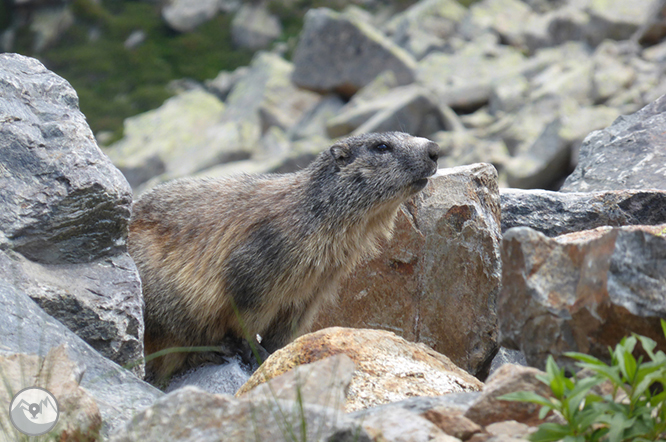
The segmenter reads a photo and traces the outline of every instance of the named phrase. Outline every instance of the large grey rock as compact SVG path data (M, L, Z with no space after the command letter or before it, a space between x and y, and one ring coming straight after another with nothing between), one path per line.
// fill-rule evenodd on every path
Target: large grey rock
M325 8L309 10L305 17L304 27L293 57L295 68L292 79L297 86L318 91L334 91L346 96L351 96L362 87L369 83L379 74L386 70L392 71L401 85L408 84L414 81L415 61L406 51L391 42L376 29L352 15L339 14Z
M593 132L586 137L580 149L578 164L575 170L566 180L560 191L566 192L632 189L645 189L650 188L666 190L666 174L663 167L666 162L666 151L663 147L666 143L666 95L662 97L632 115L619 117L610 127Z
M440 53L431 53L420 61L418 65L417 75L418 81L430 89L441 104L464 110L475 109L487 103L490 97L493 87L504 82L511 82L515 76L521 72L524 66L525 58L518 50L509 46L498 46L496 37L485 34L478 39L465 45L452 54Z
M51 349L66 344L67 356L78 365L85 367L83 373L79 373L80 383L94 399L102 416L102 436L107 438L118 430L122 424L163 394L159 390L140 380L131 373L104 357L72 332L46 313L22 291L0 279L0 335L2 339L0 353L9 354L13 353L34 354L45 357Z
M489 30L495 33L510 44L516 46L520 46L524 27L534 13L530 7L524 2L520 0L484 0L479 2L475 2L469 9L469 13L463 23L462 28L463 35L470 37Z
M228 136L228 142L221 145L209 144L210 133L223 116L226 108L216 96L200 89L195 89L175 96L169 99L159 108L126 119L124 123L124 138L104 150L126 177L134 189L155 176L166 174L170 177L182 176L224 161L228 158L247 158L250 154L235 142L237 137Z
M232 21L231 34L233 43L238 47L254 50L266 48L276 39L280 36L282 29L279 19L268 11L265 5L262 3L256 5L244 3L236 13Z
M260 141L263 133L273 126L286 130L296 124L304 114L316 105L321 97L317 94L296 88L290 81L293 65L275 54L260 52L254 58L248 70L243 73L237 73L230 91L226 92L226 102L222 103L216 96L200 89L189 91L167 100L162 107L131 118L125 121L125 137L105 150L114 162L128 177L137 193L165 180L198 173L221 164L265 156Z
M219 0L171 0L162 8L162 16L166 23L173 29L180 32L188 32L193 31L196 27L213 18L219 12Z
M60 320L107 357L121 364L138 361L143 357L143 304L138 273L125 248L132 195L126 180L99 149L83 115L79 110L77 94L66 81L50 72L38 61L17 55L0 54L0 118L4 123L0 128L0 189L0 251L0 279L11 282L32 297L50 314ZM143 368L140 364L134 369L140 375Z
M585 8L590 17L590 23L586 30L587 40L594 45L598 44L605 39L622 40L628 39L644 24L652 17L650 8L646 6L646 0L589 0L586 8Z
M509 186L525 188L541 188L556 187L568 175L573 159L585 136L591 131L605 127L613 121L620 114L616 109L604 106L577 107L573 102L562 101L553 115L542 114L537 117L543 118L533 126L542 124L541 131L536 139L532 140L530 144L525 143L517 147L515 155L508 163L506 168ZM519 127L524 127L525 120L515 125Z
M359 328L380 328L393 331L408 340L422 342L450 358L455 364L471 373L482 375L497 348L495 301L499 293L501 266L499 254L500 233L500 212L496 170L490 164L475 164L449 169L440 169L424 190L403 206L397 215L393 238L383 246L379 256L360 265L341 286L339 303L319 317L314 327L345 326Z
M666 223L655 226L604 227L550 238L525 226L511 229L504 234L502 245L502 290L497 306L503 346L523 351L529 365L543 368L549 355L553 355L559 364L572 367L572 360L563 356L566 351L579 351L608 361L608 347L614 347L622 337L635 333L647 336L657 341L659 349L666 350L666 341L659 323L660 318L666 318L666 299L663 294L666 283Z
M115 442L166 440L176 442L184 441L201 442L224 440L230 442L293 440L311 440L351 442L371 442L369 436L361 429L359 424L348 418L339 410L295 401L288 401L277 399L236 399L230 396L211 394L190 385L174 391L155 402L151 407L137 414L121 433L111 440Z
M78 97L68 82L49 71L37 60L14 54L1 54L0 59L0 113L3 123L0 129L0 147L2 154L1 194L0 229L3 233L2 243L34 261L51 264L88 262L116 254L124 248L132 195L124 178L97 146L83 114L78 110Z
M467 12L464 7L454 0L424 0L416 3L394 17L382 28L391 38L397 44L412 54L416 59L420 59L431 52L445 49L449 38L455 34L459 23Z
M502 232L514 227L529 227L542 233L549 237L605 226L640 225L653 225L666 223L666 191L644 191L628 190L582 193L565 193L540 190L502 189L500 193L502 210Z
M353 100L346 106L333 118L329 120L327 125L328 135L334 138L350 134L354 135L373 132L402 131L418 136L428 136L442 129L444 118L428 90L418 85L408 85L389 90L386 94L375 99L358 103Z

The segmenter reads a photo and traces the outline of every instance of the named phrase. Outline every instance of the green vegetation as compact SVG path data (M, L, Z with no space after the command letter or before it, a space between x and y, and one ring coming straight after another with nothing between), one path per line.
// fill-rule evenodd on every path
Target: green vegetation
M163 23L158 6L151 3L104 0L99 4L92 0L74 0L71 5L76 21L57 44L40 54L31 53L31 43L27 29L20 30L15 51L40 59L47 67L68 80L79 95L81 108L94 132L105 130L114 132L117 138L121 135L123 119L157 107L171 94L165 86L173 79L190 78L200 81L214 77L222 70L231 70L250 63L252 52L233 48L230 35L230 17L220 14L191 33L181 34L172 31ZM133 31L144 31L146 40L135 49L126 49L123 44Z
M638 442L666 440L666 354L661 351L654 352L656 341L643 336L636 335L624 338L614 349L609 349L611 358L610 365L592 356L580 353L567 352L567 356L577 360L576 365L591 372L591 376L579 379L566 377L564 368L558 367L551 355L547 361L546 374L538 379L548 385L552 392L552 397L544 397L532 392L516 392L501 397L500 399L535 403L541 405L540 416L542 420L550 410L563 417L567 424L545 423L528 438L533 442L546 442L562 440L566 442L603 441L613 442L630 441ZM610 384L612 394L600 395L592 392L592 388L603 383ZM634 354L638 342L650 361L645 361L642 355L635 359ZM666 337L666 321L662 320L661 324Z

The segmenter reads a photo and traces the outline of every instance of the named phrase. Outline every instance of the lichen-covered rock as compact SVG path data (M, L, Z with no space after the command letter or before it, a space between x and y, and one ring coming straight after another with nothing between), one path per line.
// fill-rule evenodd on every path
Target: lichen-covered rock
M107 357L121 364L139 361L143 356L143 304L138 273L125 248L132 195L128 182L98 147L82 113L78 110L78 97L70 85L34 59L12 54L1 54L0 59L0 89L3 99L0 103L0 189L0 279L10 282L33 298L50 314L54 316ZM139 376L144 372L141 364L134 369Z
M137 188L150 178L166 173L173 177L190 173L202 168L209 167L224 159L224 155L231 157L250 156L231 142L218 146L209 146L205 149L200 147L208 143L209 131L224 116L225 105L215 96L201 89L195 89L170 98L160 108L126 119L124 123L124 138L105 150L116 166L123 172L133 188Z
M231 89L225 92L226 99L224 103L211 93L198 89L186 92L170 99L158 109L127 119L125 123L125 137L107 148L106 152L126 175L137 193L166 180L194 174L227 163L265 156L260 141L263 133L273 126L285 130L295 125L305 113L314 107L321 99L318 94L296 88L289 80L294 66L275 54L261 52L256 55L247 71L234 74Z
M180 32L190 32L200 25L213 18L219 12L219 0L169 0L162 10L162 16L167 25L173 29Z
M663 96L632 115L619 117L613 124L605 129L593 132L586 137L580 149L578 165L574 171L566 180L560 191L568 192L583 192L607 190L636 189L659 189L666 190L666 176L663 169L666 162L666 151L662 148L666 143L666 96Z
M238 47L254 50L263 49L267 47L276 39L280 36L282 29L279 19L268 11L264 3L256 4L242 4L236 13L232 22L231 33L233 43Z
M444 128L443 118L436 103L427 89L416 85L408 85L393 89L373 100L353 101L341 109L338 114L327 122L328 135L332 137L338 137L350 134L354 135L373 132L402 131L418 136L428 136Z
M356 369L352 378L344 408L348 412L397 401L414 396L435 396L449 393L479 390L482 384L473 377L453 364L447 357L432 350L422 344L410 343L392 333L378 330L353 329L334 327L303 335L290 344L272 354L236 394L240 397L260 384L292 369L297 366L310 363L336 354L345 354L354 362Z
M604 227L550 238L527 227L510 228L504 235L502 246L502 291L498 301L498 312L503 345L522 350L530 366L543 367L548 356L553 355L558 363L571 366L573 361L563 356L564 352L575 351L591 354L602 359L608 359L608 348L616 345L622 337L635 333L647 336L658 342L659 348L666 349L666 343L658 320L666 317L666 299L663 294L666 283L666 224L655 226Z
M491 94L492 88L503 81L512 81L512 77L520 72L526 59L517 49L507 46L496 45L494 39L482 36L486 41L474 41L467 44L452 54L437 52L431 53L418 63L417 75L418 81L430 89L441 103L456 109L475 109L487 103Z
M379 74L387 70L393 71L400 85L408 84L414 81L415 61L406 51L389 41L376 29L369 24L361 21L353 15L340 14L324 8L309 10L305 17L304 27L293 57L295 69L291 79L297 86L318 91L334 91L344 96L350 96L370 82Z
M381 328L394 331L409 341L422 342L450 358L456 364L471 373L480 374L487 368L496 349L497 325L495 302L500 290L501 267L499 254L500 238L500 212L496 170L488 164L476 164L450 169L440 169L423 191L402 207L397 216L393 239L383 246L379 256L359 266L341 286L339 302L316 320L315 328L329 327L337 325L362 328Z
M459 24L465 15L466 9L459 3L454 0L426 0L415 3L403 12L395 16L382 28L391 38L394 42L411 53L416 59L420 59L431 52L445 49L448 39L455 34Z

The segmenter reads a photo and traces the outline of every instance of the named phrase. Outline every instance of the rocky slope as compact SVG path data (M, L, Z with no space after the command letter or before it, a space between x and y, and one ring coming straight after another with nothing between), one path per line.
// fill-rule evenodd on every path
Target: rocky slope
M549 354L565 365L564 351L576 350L606 358L605 349L633 331L651 337L666 351L658 320L666 317L666 197L663 162L666 96L661 96L661 1L654 1L650 12L628 0L580 3L484 0L468 10L444 1L423 1L396 17L378 19L356 9L340 14L321 9L311 12L293 65L274 52L258 53L251 65L180 94L161 108L128 121L127 138L106 150L126 174L126 180L98 147L79 109L75 90L33 58L0 54L0 139L0 336L0 368L7 377L0 390L4 398L31 384L53 389L65 406L61 425L54 430L58 440L152 440L499 441L521 439L541 423L536 405L498 401L503 393L526 390L548 393L536 378ZM125 249L132 184L136 193L163 179L189 174L216 175L246 171L288 171L305 164L336 137L357 131L404 129L439 140L444 151L442 166L473 163L440 171L423 192L402 207L393 237L379 257L360 266L340 290L340 303L319 319L320 330L304 336L270 357L235 397L231 396L247 378L241 366L204 367L177 380L166 395L141 380L142 306L137 272ZM564 181L561 191L505 189L502 184ZM307 78L303 68L320 65L326 55L337 62L335 74ZM3 413L0 422L8 440L21 438ZM316 36L341 31L342 48L329 36L318 51ZM577 168L567 177L568 161L578 157ZM395 71L375 72L382 59ZM130 371L115 364L133 364Z

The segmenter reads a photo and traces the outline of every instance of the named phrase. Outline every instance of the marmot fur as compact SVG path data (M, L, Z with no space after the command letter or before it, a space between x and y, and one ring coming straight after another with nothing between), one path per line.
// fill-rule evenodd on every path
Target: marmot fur
M305 169L289 174L248 175L219 179L180 179L160 185L143 195L133 206L128 245L141 277L145 302L145 346L147 355L167 347L221 345L226 339L260 335L262 347L271 352L285 345L311 324L321 306L335 298L337 283L364 257L376 253L378 240L389 237L399 205L426 186L428 177L436 172L439 147L432 141L397 132L355 136L341 140L322 153ZM158 379L186 367L188 353L173 353L153 361L147 366Z

